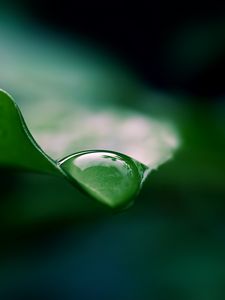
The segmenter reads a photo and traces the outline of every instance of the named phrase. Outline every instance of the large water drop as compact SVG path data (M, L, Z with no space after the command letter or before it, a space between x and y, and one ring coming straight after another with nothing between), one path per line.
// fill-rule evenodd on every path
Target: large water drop
M140 189L142 179L142 175L138 166L135 161L125 155L114 152L106 151L96 151L84 151L69 156L59 161L59 167L65 172L68 177L76 182L89 194L101 202L111 207L115 207L128 205L133 199Z

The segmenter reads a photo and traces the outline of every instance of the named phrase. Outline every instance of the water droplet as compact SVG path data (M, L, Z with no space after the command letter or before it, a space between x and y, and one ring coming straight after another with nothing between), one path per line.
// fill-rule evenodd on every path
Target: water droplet
M142 179L142 175L139 168L134 160L125 155L109 151L98 151L90 150L77 153L69 156L59 161L59 166L67 175L70 179L74 180L88 193L99 201L112 207L127 206L133 199L140 189Z

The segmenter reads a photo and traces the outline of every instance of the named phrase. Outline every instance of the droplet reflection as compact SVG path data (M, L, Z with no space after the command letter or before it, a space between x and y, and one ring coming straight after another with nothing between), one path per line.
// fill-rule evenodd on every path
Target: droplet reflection
M133 160L125 155L114 152L106 151L94 151L85 151L74 154L59 161L59 166L70 178L74 180L88 193L99 201L112 207L124 206L129 204L140 189L142 179L142 175L139 168Z

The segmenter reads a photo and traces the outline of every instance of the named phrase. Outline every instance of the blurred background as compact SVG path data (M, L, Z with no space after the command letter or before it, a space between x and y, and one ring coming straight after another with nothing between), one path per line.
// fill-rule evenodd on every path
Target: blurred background
M60 179L34 174L18 173L1 168L1 198L0 289L0 299L98 299L159 300L170 299L223 300L225 295L225 100L224 68L225 64L225 6L223 2L204 4L185 2L173 4L153 1L146 4L140 2L124 5L71 2L66 0L62 3L45 3L29 1L0 2L0 29L1 33L0 52L0 87L12 93L26 113L27 102L22 99L27 95L35 100L36 95L42 96L39 86L46 85L43 98L47 102L57 81L50 78L54 73L67 79L64 88L57 91L59 97L78 97L80 102L85 101L100 105L107 103L143 112L152 117L170 120L177 129L183 143L174 158L152 174L134 204L129 210L114 214L85 197ZM40 36L44 36L42 58L46 57L44 69L33 63L43 46L37 47ZM76 89L70 75L77 68L83 71L82 85ZM31 53L29 66L23 69L24 49ZM55 56L54 40L58 41L60 52ZM61 58L58 69L53 69L60 54ZM69 55L73 57L73 64L66 60ZM97 81L96 74L101 74ZM101 90L107 84L107 89Z

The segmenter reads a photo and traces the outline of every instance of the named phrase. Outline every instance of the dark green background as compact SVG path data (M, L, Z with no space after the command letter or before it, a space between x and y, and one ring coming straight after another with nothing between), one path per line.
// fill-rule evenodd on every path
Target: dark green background
M75 6L67 2L60 6L54 6L54 14L50 5L43 11L43 6L24 3L17 3L16 13L28 13L33 22L38 22L46 30L60 31L74 40L76 34L81 34L102 44L121 57L150 85L157 89L159 94L146 103L151 115L170 118L176 124L182 138L182 146L173 159L153 174L137 199L135 205L128 210L115 215L95 204L61 180L34 174L20 174L7 170L1 170L1 232L0 293L1 299L125 299L132 300L141 299L222 300L225 296L225 157L225 129L224 46L225 26L222 8L195 10L195 6L189 6L190 15L181 13L178 8L169 12L164 5L158 8L154 3L150 14L140 7L140 15L135 19L129 13L121 15L118 7L109 20L110 8L103 15L96 10L96 15L101 18L94 17L94 12L84 15L86 22L83 22L82 14L74 13ZM139 107L139 101L132 98L120 103L131 108ZM74 199L79 200L81 204L79 210L73 208ZM29 205L23 203L29 198ZM7 10L11 14L12 6Z

